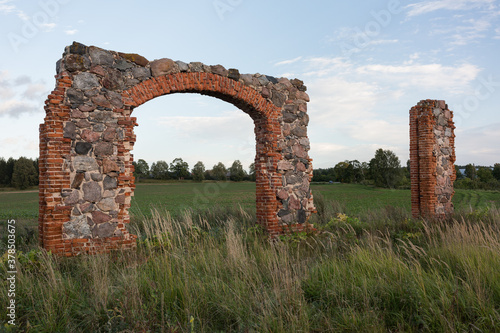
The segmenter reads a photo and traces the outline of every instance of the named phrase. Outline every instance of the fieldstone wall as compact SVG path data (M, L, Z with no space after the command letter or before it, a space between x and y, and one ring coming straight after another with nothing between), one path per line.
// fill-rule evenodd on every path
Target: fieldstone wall
M412 216L417 217L445 218L453 213L452 198L454 193L453 183L456 178L454 163L455 159L453 112L449 110L444 100L423 100L410 110L410 160Z
M83 252L94 253L119 248L133 248L136 236L129 233L125 226L130 221L129 208L135 186L131 153L135 140L133 128L137 125L136 118L130 116L135 108L158 96L174 93L199 93L222 99L238 107L254 120L256 141L256 192L257 222L264 226L272 236L285 232L308 229L307 219L315 210L309 185L313 172L309 151L307 103L309 99L302 81L256 74L240 74L237 69L227 69L220 65L210 66L197 62L186 63L165 58L151 62L137 54L115 52L74 42L66 48L61 60L57 62L56 88L48 97L45 107L46 113L45 121L40 127L40 204L39 225L41 246L53 252L70 256Z

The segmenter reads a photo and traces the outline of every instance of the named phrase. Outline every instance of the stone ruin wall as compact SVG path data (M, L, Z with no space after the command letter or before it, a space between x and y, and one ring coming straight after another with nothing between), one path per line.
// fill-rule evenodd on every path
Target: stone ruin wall
M249 115L254 122L256 139L256 199L257 221L273 236L290 231L298 231L310 228L307 220L315 210L310 187L313 171L309 151L307 103L309 99L302 81L256 74L241 74L235 69L226 69L220 65L210 66L197 62L186 63L164 58L151 62L139 55L110 51L92 46L88 47L76 42L66 48L62 58L57 64L56 87L46 100L46 117L40 128L39 236L41 245L54 253L71 256L81 253L94 253L135 247L136 236L127 232L126 225L130 221L129 210L135 186L131 152L135 141L134 126L138 126L136 118L130 116L135 108L156 97L173 93L198 93L221 99L234 105ZM454 211L452 203L455 159L453 114L444 101L424 100L410 110L410 154L412 213L414 217L446 217Z
M453 112L449 110L444 100L423 100L410 110L410 160L412 216L444 218L453 215L453 207L452 198L454 193L453 184L456 177L454 163L456 159L455 154L455 141L453 117Z
M249 114L255 124L256 146L256 192L257 222L267 229L272 236L291 230L302 230L309 227L307 220L315 210L309 184L313 173L309 151L307 103L309 99L302 81L256 74L241 74L235 69L225 69L222 65L208 66L198 62L187 63L165 59L150 61L139 55L116 52L76 43L66 48L62 58L57 64L56 87L45 102L46 117L40 128L40 179L39 230L41 246L54 253L73 255L84 252L91 253L107 251L111 249L135 247L135 236L130 234L125 227L130 220L129 209L135 186L131 153L135 140L133 129L137 125L136 118L130 116L135 108L158 96L174 93L199 93L225 100Z

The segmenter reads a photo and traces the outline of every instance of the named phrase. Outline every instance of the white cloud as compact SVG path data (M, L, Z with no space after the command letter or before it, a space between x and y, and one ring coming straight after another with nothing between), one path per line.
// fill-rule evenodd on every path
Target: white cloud
M500 123L495 123L488 125L465 130L457 129L455 132L456 136L455 147L456 145L457 164L461 164L474 163L482 165L492 165L495 163L500 163L500 145L497 144L500 142L500 131L497 130L500 128Z
M498 28L496 28L495 31L496 35L492 38L496 39L500 39L500 27Z
M7 14L7 15L13 13L19 17L21 19L25 21L29 19L29 16L19 9L14 4L10 4L14 1L10 0L4 0L0 1L0 13Z
M275 63L275 66L286 65L292 64L302 59L302 56L300 56L293 59L287 60L286 60Z
M423 1L416 3L405 6L409 9L407 15L410 17L425 14L439 10L468 10L481 7L490 9L494 6L495 0L433 0L431 1Z
M9 116L17 118L24 113L35 113L43 110L43 102L49 91L43 82L32 83L32 79L28 76L22 75L12 79L7 71L4 71L0 73L0 96L3 100L0 100L0 116Z
M381 81L392 82L400 87L407 89L415 88L438 89L453 94L458 94L468 90L473 81L476 79L481 70L477 65L465 64L454 66L446 66L435 63L432 64L387 65L381 65L381 64L361 66L356 69L359 74L366 75L375 76Z
M18 118L21 114L28 113L34 113L40 110L34 104L12 99L2 102L0 105L0 116L7 115Z
M58 25L55 23L43 23L38 26L45 32L49 32L54 30L54 28Z
M176 137L201 142L225 141L229 142L234 141L243 141L248 140L248 136L253 134L253 120L246 114L238 110L234 110L224 114L224 116L216 117L195 116L189 117L183 116L161 117L158 122L163 127L175 132ZM225 130L221 131L222 127Z
M66 35L73 35L77 33L79 31L76 29L68 29L70 30L66 30L64 31Z

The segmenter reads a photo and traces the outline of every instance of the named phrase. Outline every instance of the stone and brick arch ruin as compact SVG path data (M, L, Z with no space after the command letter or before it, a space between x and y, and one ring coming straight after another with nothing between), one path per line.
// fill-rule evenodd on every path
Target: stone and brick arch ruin
M92 46L88 47L76 42L66 48L62 58L57 64L56 87L46 100L46 119L40 127L39 188L39 236L41 245L54 253L70 256L82 253L95 253L135 247L136 236L129 233L125 226L130 221L129 210L135 187L131 151L135 141L134 128L137 124L132 112L137 107L156 97L174 93L197 93L211 96L233 104L251 117L255 126L256 148L255 166L256 172L256 204L257 222L273 236L289 231L301 231L309 228L308 219L315 210L310 185L313 173L309 152L307 103L309 99L302 81L256 74L241 74L235 69L225 69L222 65L208 66L198 62L185 63L164 58L150 62L140 55L110 51ZM417 217L445 218L453 213L452 203L455 159L453 114L443 100L423 100L410 110L410 160L412 216Z
M309 152L307 103L309 99L302 81L256 74L241 74L235 69L225 69L222 65L208 66L198 62L185 63L168 59L150 61L139 55L110 51L92 46L86 46L75 42L66 48L62 58L57 64L56 87L45 102L46 117L40 128L39 236L42 247L55 253L69 256L81 253L94 253L123 248L134 248L136 236L129 233L125 226L130 221L129 210L135 187L131 151L135 141L134 128L137 119L131 116L134 108L156 97L174 93L197 93L211 96L233 104L251 117L255 126L256 148L255 166L256 172L256 204L257 222L273 236L291 230L303 230L309 227L308 218L315 211L310 186L313 171Z

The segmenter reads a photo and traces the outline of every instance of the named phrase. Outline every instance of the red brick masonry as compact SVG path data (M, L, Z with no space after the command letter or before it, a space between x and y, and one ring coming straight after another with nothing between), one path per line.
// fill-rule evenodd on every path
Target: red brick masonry
M449 110L445 102L441 100L423 100L410 110L410 163L411 185L411 201L413 217L444 218L450 216L453 212L452 198L454 193L453 184L456 177L454 165L455 158L453 112Z

